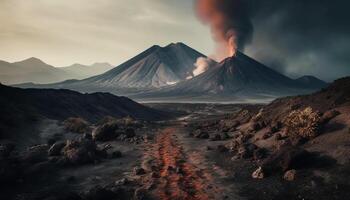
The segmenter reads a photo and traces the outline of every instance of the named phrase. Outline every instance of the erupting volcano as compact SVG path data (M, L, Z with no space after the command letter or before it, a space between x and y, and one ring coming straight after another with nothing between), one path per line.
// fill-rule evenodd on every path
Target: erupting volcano
M236 55L237 50L243 51L246 44L250 41L252 37L252 33L253 29L251 21L249 17L249 9L247 3L241 0L224 0L220 1L214 0L196 0L196 4L195 7L197 15L202 22L210 26L213 36L213 38L217 44L217 48L214 57L215 59L219 60Z

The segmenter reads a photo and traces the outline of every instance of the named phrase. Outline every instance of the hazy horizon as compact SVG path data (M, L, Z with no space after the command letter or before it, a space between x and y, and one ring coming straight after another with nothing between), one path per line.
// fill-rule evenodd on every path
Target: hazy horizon
M90 0L74 0L70 1L56 0L1 0L0 5L0 43L2 47L0 51L0 60L11 62L19 61L32 57L38 58L49 64L58 67L70 66L75 63L87 65L97 62L107 62L117 66L153 45L159 45L164 46L170 43L182 42L206 55L213 55L216 48L212 37L210 28L201 23L198 19L193 8L193 1L183 0L176 1L166 0L151 0L147 1L135 0L126 1L104 0L97 2ZM346 55L350 47L349 42L347 14L344 10L347 6L346 2L337 0L333 3L312 1L294 4L292 0L282 4L278 1L274 0L266 4L256 1L253 7L257 10L250 16L253 27L252 38L246 43L244 53L262 63L284 74L294 78L304 75L313 75L327 81L350 75L350 58ZM301 14L296 16L295 9ZM324 7L330 8L324 11Z

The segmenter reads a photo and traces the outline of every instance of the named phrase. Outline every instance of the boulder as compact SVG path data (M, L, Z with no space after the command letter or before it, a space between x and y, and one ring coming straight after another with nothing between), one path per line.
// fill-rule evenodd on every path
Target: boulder
M134 167L133 172L134 175L142 175L146 174L146 172L143 168L139 167Z
M109 122L97 127L93 132L92 134L92 138L95 140L100 141L106 141L117 138L119 134L118 132L117 132L119 128L118 124L115 122Z
M265 175L262 167L260 167L252 173L252 178L257 179L261 179L265 178Z
M340 114L340 112L336 110L331 110L327 111L323 114L321 118L321 122L324 124L325 123L327 123L334 118Z
M93 141L89 140L74 141L68 140L70 141L67 141L66 145L63 149L63 154L66 158L71 164L82 164L91 163L95 161L100 159L101 152L98 151L96 145Z
M240 158L244 158L245 159L250 158L252 157L254 152L257 148L257 146L253 144L244 144L246 145L241 145L238 149L237 154Z
M289 170L285 172L284 177L283 175L284 180L289 181L294 181L296 178L296 173L297 175L296 170L292 169L294 170Z
M209 137L209 136L208 132L200 130L201 129L197 129L194 133L194 135L193 133L194 137L201 139L208 139Z
M57 156L61 155L61 152L63 148L64 148L66 144L63 142L57 142L55 143L49 148L48 153L49 156Z

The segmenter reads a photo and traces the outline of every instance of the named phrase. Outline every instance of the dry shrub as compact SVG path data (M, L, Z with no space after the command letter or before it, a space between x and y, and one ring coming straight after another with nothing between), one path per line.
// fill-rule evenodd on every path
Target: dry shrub
M73 118L69 118L63 122L64 126L66 130L75 133L85 133L89 131L89 123L83 119L81 118L77 118L71 117Z
M286 128L288 137L289 136L299 136L303 138L309 139L317 136L319 132L321 123L321 118L319 112L315 111L310 107L306 107L308 108L293 111L288 115L284 121L284 124Z

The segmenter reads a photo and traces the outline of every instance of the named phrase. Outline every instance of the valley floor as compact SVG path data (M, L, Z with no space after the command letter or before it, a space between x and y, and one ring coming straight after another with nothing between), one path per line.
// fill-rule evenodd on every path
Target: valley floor
M47 161L37 164L29 165L31 170L29 176L24 179L10 185L2 186L0 198L9 199L41 200L56 199L62 200L79 199L87 200L122 199L156 199L173 200L246 199L258 200L291 199L345 199L349 194L350 187L347 181L350 176L348 157L341 157L346 160L341 165L330 159L330 163L325 166L298 169L297 179L287 182L280 173L272 174L261 179L253 179L252 174L261 164L252 158L246 159L234 159L234 154L227 149L227 144L234 140L237 128L228 138L215 138L209 130L208 135L195 137L193 133L197 130L207 126L208 130L217 127L220 121L232 121L229 117L240 112L243 105L183 104L154 104L148 106L179 113L189 113L185 116L172 121L155 123L136 133L141 135L145 134L149 135L138 142L112 140L104 142L96 142L99 148L108 146L108 152L118 151L122 152L122 156L117 158L104 158L97 162L88 164L54 168L46 172L37 172L46 168ZM336 137L341 137L344 148L349 149L350 136L340 131ZM327 141L321 140L326 136L320 136L315 143L306 144L305 148L318 147L318 151L323 148L315 145L319 139L326 145ZM247 105L244 109L259 111L260 105ZM64 139L71 139L78 136L65 133ZM344 153L339 150L337 155ZM215 129L216 133L223 131ZM333 141L332 145L339 144ZM48 160L52 163L53 157Z

